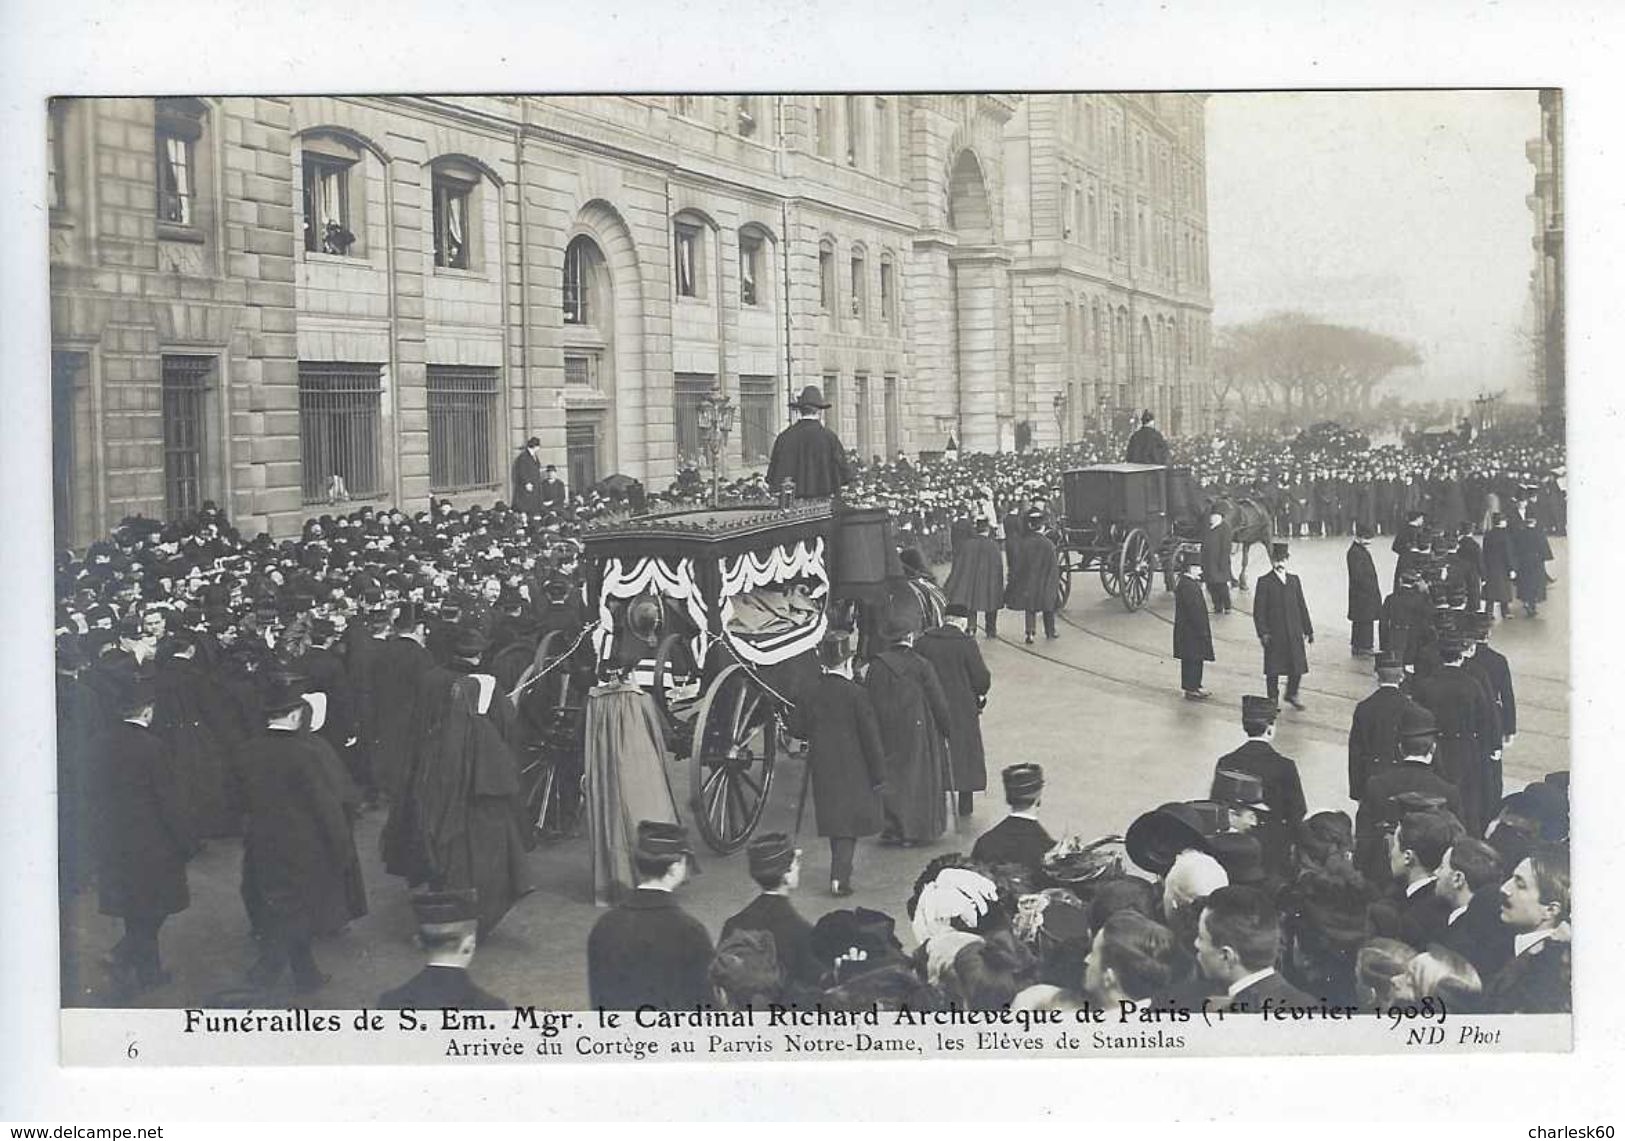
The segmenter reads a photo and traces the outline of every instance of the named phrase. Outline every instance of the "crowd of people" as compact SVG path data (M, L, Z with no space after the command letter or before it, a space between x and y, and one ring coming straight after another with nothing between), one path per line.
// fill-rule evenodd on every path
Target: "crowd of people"
M1342 443L1173 441L1169 461L1189 465L1205 486L1252 489L1284 512L1282 533L1393 530L1401 561L1398 588L1381 607L1384 659L1406 703L1373 738L1356 812L1310 816L1266 769L1261 796L1246 780L1247 756L1222 760L1206 800L1160 808L1129 827L1126 845L1054 843L1037 822L1043 774L1021 765L1004 773L1013 814L970 853L932 860L907 908L919 951L904 956L890 918L859 908L801 924L788 902L759 902L713 944L672 902L693 856L677 825L653 822L634 837L638 890L608 917L589 950L595 1004L688 980L680 998L733 1003L822 994L825 1002L945 1001L972 1005L1237 996L1258 980L1265 943L1284 945L1278 984L1370 998L1355 980L1380 980L1373 1002L1419 988L1492 1009L1552 1009L1560 989L1547 975L1567 962L1566 786L1558 776L1501 800L1498 734L1513 735L1510 684L1458 717L1459 666L1483 640L1466 617L1497 601L1488 565L1480 566L1471 607L1455 591L1474 578L1460 560L1476 511L1531 519L1541 502L1561 530L1561 450L1546 444L1392 454ZM385 810L385 869L414 889L429 969L412 987L488 1000L465 980L475 945L528 889L522 852L532 838L517 812L525 754L507 684L543 633L583 628L575 534L594 517L699 501L708 489L691 477L648 497L635 485L566 494L553 475L515 468L530 509L434 506L415 515L367 506L310 519L298 540L241 535L212 503L182 524L130 518L83 553L58 556L57 671L60 853L64 903L94 887L103 913L123 920L124 936L105 964L118 994L131 999L168 981L158 949L164 919L188 907L187 863L210 838L242 836L244 921L261 949L247 984L315 993L326 981L311 948L367 909L353 833L362 813ZM808 744L820 833L831 841L834 895L850 895L858 838L909 848L941 837L952 792L963 815L987 778L974 712L991 684L973 637L1004 605L1043 615L1053 636L1053 586L1039 524L1066 467L1120 457L1122 442L1103 435L1055 450L854 465L846 500L890 509L922 566L973 548L998 563L1002 537L1018 596L957 603L940 629L886 629L880 651L856 669L850 646L830 645L817 705L791 717ZM1348 512L1294 516L1295 488L1359 491L1384 478L1417 492ZM796 890L800 861L781 836L751 846L751 875L774 900ZM1445 935L1471 911L1486 946L1514 942L1518 953L1495 960L1440 961ZM1250 750L1274 719L1272 699L1245 718ZM1166 855L1145 839L1183 828L1189 845ZM768 498L759 479L729 484L728 499ZM64 939L65 980L84 970Z

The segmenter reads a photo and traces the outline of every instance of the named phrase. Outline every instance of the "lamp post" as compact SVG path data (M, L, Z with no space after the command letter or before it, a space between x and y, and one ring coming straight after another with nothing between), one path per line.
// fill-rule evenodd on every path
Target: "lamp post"
M1055 392L1052 403L1057 430L1058 443L1065 444L1065 426L1069 400L1069 394L1063 390Z
M698 409L698 425L701 443L705 451L711 471L711 506L718 507L720 470L727 439L732 429L737 409L729 397L723 393L719 385L702 397Z

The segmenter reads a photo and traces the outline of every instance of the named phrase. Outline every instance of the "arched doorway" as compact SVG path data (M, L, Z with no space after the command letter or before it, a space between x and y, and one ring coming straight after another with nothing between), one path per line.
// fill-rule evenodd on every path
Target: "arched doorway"
M960 445L967 451L994 451L1009 443L1013 426L1001 432L998 395L998 348L999 302L1005 265L1002 255L995 248L993 216L981 163L971 148L960 149L949 170L947 222L959 241L949 258L954 320L952 376L954 382Z
M642 306L635 249L623 220L607 202L593 201L582 209L566 241L562 278L564 445L571 492L617 471L645 479L646 394L642 382Z

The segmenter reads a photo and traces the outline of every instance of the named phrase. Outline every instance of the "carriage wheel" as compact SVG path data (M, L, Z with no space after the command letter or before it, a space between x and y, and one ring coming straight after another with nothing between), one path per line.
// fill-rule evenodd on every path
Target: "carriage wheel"
M738 663L728 666L711 682L697 712L690 758L690 804L696 826L708 845L721 855L736 851L748 841L766 806L776 759L778 729L774 699Z
M554 630L548 632L538 645L533 664L532 674L551 669L532 689L532 699L542 702L547 708L554 709L560 708L567 704L571 693L571 677L568 663L560 663L560 659L569 648L572 639L567 639L563 631Z
M1128 533L1124 540L1118 556L1118 578L1121 590L1120 597L1126 609L1132 612L1143 606L1150 592L1153 572L1150 542L1143 529L1135 528Z
M1121 592L1121 583L1117 561L1108 554L1102 557L1098 567L1098 572L1103 589L1110 597L1118 597Z
M685 683L691 681L693 676L688 670L690 655L686 646L686 640L679 634L667 634L660 642L653 659L653 676L651 688L658 707L668 725L675 725L676 719L672 707L676 699L676 690L681 682Z
M1071 593L1071 576L1070 569L1063 566L1060 573L1058 586L1057 609L1066 609Z

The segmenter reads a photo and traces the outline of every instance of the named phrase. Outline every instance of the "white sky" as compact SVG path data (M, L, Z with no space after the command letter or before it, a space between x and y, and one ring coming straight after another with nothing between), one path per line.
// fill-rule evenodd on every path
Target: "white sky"
M1245 321L1286 308L1410 339L1426 360L1410 389L1423 398L1466 398L1486 389L1524 395L1528 372L1516 331L1525 323L1534 223L1524 197L1533 191L1534 173L1523 146L1539 132L1538 94L1530 90L1214 94L1207 103L1210 270L1216 325Z

